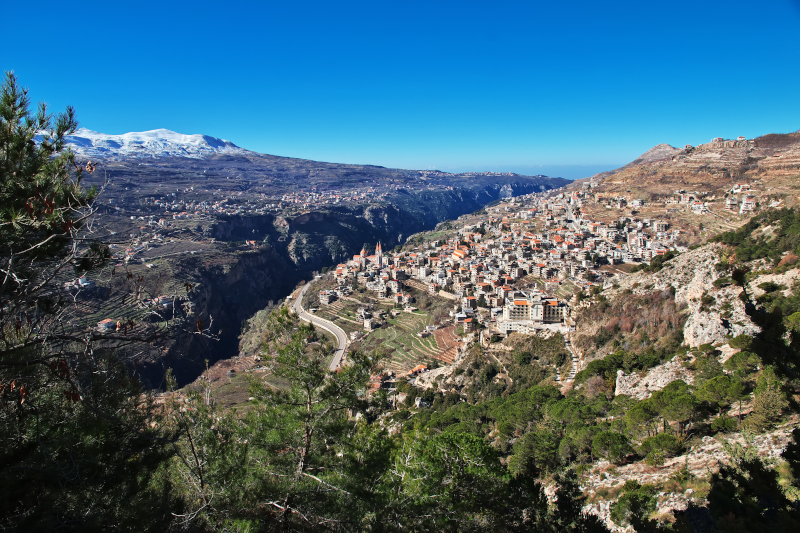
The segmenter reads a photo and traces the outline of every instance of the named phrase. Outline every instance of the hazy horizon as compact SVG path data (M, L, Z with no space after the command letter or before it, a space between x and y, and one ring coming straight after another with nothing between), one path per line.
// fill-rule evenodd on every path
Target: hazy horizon
M431 167L429 168L451 173L488 172L510 172L518 174L531 176L542 175L555 178L562 178L574 180L588 177L598 173L616 169L627 163L612 165L519 165L475 166L449 166Z

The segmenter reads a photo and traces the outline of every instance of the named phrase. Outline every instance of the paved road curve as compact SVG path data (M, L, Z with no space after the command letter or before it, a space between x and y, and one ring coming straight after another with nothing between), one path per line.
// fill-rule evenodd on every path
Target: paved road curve
M302 307L302 300L304 295L311 285L309 281L301 290L297 298L292 306L293 311L303 320L310 322L314 325L326 330L335 335L337 341L338 347L328 368L332 371L336 370L341 363L342 358L346 352L348 345L348 338L345 332L337 325L327 320L312 315L304 311Z

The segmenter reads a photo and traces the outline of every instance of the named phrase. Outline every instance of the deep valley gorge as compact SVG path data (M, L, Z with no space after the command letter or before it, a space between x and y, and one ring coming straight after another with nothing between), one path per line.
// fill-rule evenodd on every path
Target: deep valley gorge
M381 242L387 249L404 243L414 233L425 231L502 199L541 191L565 184L565 180L544 177L461 175L327 164L248 153L244 156L223 155L201 160L182 158L117 158L94 160L101 165L85 182L104 187L94 231L117 243L120 236L130 236L132 244L114 249L120 266L146 279L157 278L159 290L167 287L192 303L191 319L213 320L215 341L187 332L176 334L140 361L142 374L152 387L163 387L166 369L171 368L179 383L190 383L204 370L206 362L237 355L238 336L244 322L258 311L287 297L298 283L358 252L367 243ZM335 204L315 191L335 191ZM295 191L308 191L307 200L301 203ZM190 295L183 288L187 282L193 287Z

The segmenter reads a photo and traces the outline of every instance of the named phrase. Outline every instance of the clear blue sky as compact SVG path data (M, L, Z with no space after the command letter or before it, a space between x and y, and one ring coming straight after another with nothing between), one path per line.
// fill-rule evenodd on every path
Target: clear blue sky
M230 140L243 147L265 153L337 162L366 163L405 168L511 170L561 169L560 175L572 178L625 163L657 143L697 144L715 137L753 136L800 129L800 0L632 2L377 1L271 2L170 2L15 2L4 5L0 68L14 71L36 100L45 100L56 109L74 105L82 126L109 134L165 128L184 133L204 133Z

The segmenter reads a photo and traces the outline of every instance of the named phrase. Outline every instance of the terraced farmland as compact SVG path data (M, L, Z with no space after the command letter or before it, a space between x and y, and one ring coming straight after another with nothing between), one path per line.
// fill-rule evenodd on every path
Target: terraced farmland
M159 264L160 268L154 272L142 266L133 265L128 268L129 278L119 273L110 287L100 284L94 288L83 290L77 293L73 290L64 297L72 299L67 320L74 331L83 331L96 328L99 321L108 319L125 324L124 334L141 334L147 331L153 331L167 326L165 322L157 321L148 303L152 296L165 295L177 298L175 316L171 310L161 312L165 318L182 320L184 316L184 305L187 295L186 287L175 280L166 266ZM166 282L159 282L158 277L166 278ZM138 300L135 293L139 293Z
M97 322L106 318L110 318L115 321L120 321L125 322L132 320L138 323L150 314L146 310L134 304L130 295L124 294L119 294L105 301L91 300L77 300L73 305L76 312L76 317L74 322L80 329L96 327Z
M441 359L442 348L438 346L433 335L421 339L417 334L425 329L430 322L427 314L421 313L402 313L396 318L387 320L387 325L370 333L363 342L362 346L367 350L383 349L389 353L389 358L386 367L398 373L406 373L415 366L421 363L430 363L436 359Z
M369 352L379 349L385 350L389 355L386 367L398 373L406 373L415 366L422 363L431 363L435 360L447 363L452 362L456 354L458 340L452 326L438 330L432 335L422 338L417 335L433 322L429 314L421 312L408 313L403 311L395 318L388 318L386 325L367 334L362 341L362 349ZM338 300L331 304L320 307L316 314L321 317L333 321L348 333L355 331L363 332L363 321L356 316L356 310L363 305L350 300ZM388 303L381 303L375 309L376 313L383 311L388 313L394 307Z
M319 317L332 321L344 330L348 334L353 331L363 331L363 321L356 316L356 309L361 306L353 302L345 300L337 300L331 304L321 306L316 313Z

